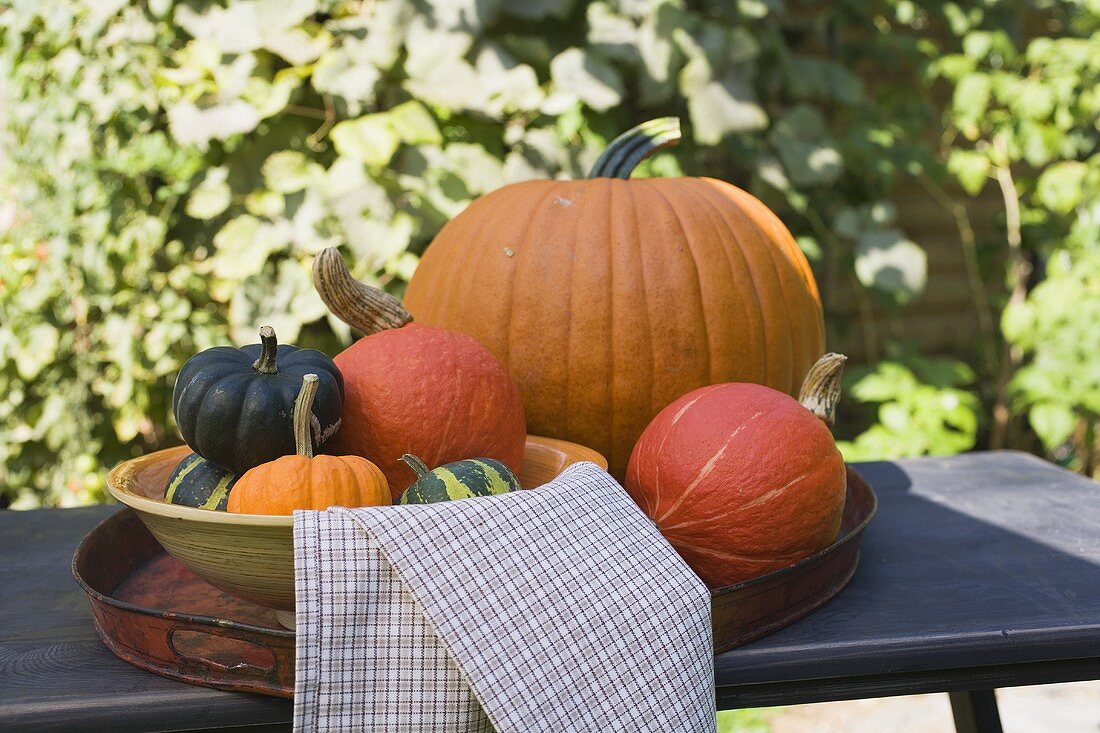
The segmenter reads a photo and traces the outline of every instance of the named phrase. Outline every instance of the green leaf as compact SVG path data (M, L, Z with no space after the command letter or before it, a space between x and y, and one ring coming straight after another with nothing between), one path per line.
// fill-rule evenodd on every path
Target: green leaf
M637 32L637 52L641 59L644 72L641 76L642 104L654 104L666 100L675 93L676 71L682 61L682 55L674 39L675 30L683 26L686 20L684 10L676 3L670 1L661 3L643 21Z
M409 144L426 144L439 145L444 141L434 118L422 104L413 99L393 108L388 112L389 124L402 142Z
M823 251L817 239L805 235L796 237L796 241L800 249L810 262L820 262L823 256Z
M968 73L960 80L955 88L953 99L953 110L961 126L978 124L988 107L992 91L992 85L989 75L982 73ZM974 139L974 135L969 136Z
M605 2L590 3L586 9L587 33L588 47L609 58L637 61L639 53L639 32L637 26L630 18L620 15Z
M863 100L864 94L860 78L836 62L804 56L794 56L789 61L789 73L788 80L791 95L798 99L818 99L835 101L845 105L856 105Z
M289 194L303 189L319 180L324 172L320 165L310 160L302 153L288 150L275 153L268 157L262 168L263 179L267 188L276 193Z
M759 103L755 90L745 77L734 68L720 80L713 80L696 87L688 93L688 108L692 124L693 136L696 142L706 145L717 145L729 134L757 131L766 128L769 120L766 112Z
M289 240L289 231L285 228L261 221L250 215L243 215L230 220L213 238L216 254L213 260L213 271L216 276L233 284L262 271L268 258L271 254L284 248Z
M496 189L505 184L502 161L489 153L480 145L464 143L452 143L444 149L444 157L450 170L462 179L468 192L473 195L480 195Z
M917 384L915 377L910 370L899 364L892 362L882 362L875 371L865 375L854 384L851 389L852 395L861 402L884 402L891 400L912 390Z
M208 170L201 184L197 186L188 199L185 209L187 215L200 220L207 220L212 219L224 212L231 202L231 190L226 181L228 174L228 168L220 166Z
M1036 120L1043 120L1047 118L1053 113L1056 103L1055 93L1052 88L1039 81L1025 78L1015 83L1012 95L1011 109L1020 117Z
M951 151L947 166L949 172L955 176L965 192L972 196L977 196L984 187L989 175L991 165L987 156L976 151L956 149Z
M599 111L606 110L621 102L624 91L621 79L614 68L585 50L573 47L561 52L550 63L550 74L556 88L576 97L592 109Z
M326 32L312 35L302 28L289 28L284 31L271 34L265 39L264 47L280 56L292 65L300 66L311 62L319 58L329 47L332 41L332 36Z
M255 341L256 324L262 323L272 325L284 343L297 341L303 325L314 322L325 316L327 310L314 288L310 268L306 263L293 259L285 259L279 263L275 278L270 275L272 267L248 278L243 285L235 290L229 309L229 317L234 341L238 343L250 343Z
M400 141L399 136L394 130L387 115L383 114L372 114L352 120L343 121L334 126L331 132L331 137L338 153L353 158L373 167L382 167L388 163L398 148Z
M330 94L346 100L350 114L358 114L363 106L374 101L377 86L382 77L382 73L372 60L372 46L366 41L347 39L341 46L322 55L315 67L311 79L313 87L319 92Z
M825 121L817 110L807 105L798 105L786 113L774 126L769 137L791 180L797 186L811 186L828 184L836 180L843 171L843 160L834 144L825 137Z
M1028 421L1033 429L1042 441L1046 450L1052 451L1060 446L1072 435L1077 419L1073 412L1064 405L1046 402L1033 406L1028 412Z
M855 269L858 279L867 287L877 289L892 296L898 302L905 303L918 296L924 289L927 278L927 257L925 251L918 245L906 238L903 232L894 228L864 233L857 242Z
M169 128L175 140L182 145L193 145L205 151L212 140L226 140L234 135L253 131L262 118L256 108L243 101L237 100L222 104L201 108L190 102L181 102L168 110Z
M1085 182L1089 172L1089 165L1076 161L1064 161L1051 166L1040 175L1037 184L1036 196L1041 203L1057 213L1066 214L1081 204L1086 191Z

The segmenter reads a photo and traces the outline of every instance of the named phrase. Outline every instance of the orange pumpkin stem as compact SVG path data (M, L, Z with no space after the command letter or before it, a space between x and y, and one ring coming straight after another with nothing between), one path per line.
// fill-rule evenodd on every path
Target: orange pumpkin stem
M413 320L412 315L403 307L398 299L383 290L366 285L352 276L338 250L330 247L323 250L315 257L313 267L314 285L322 300L332 313L347 324L367 335L403 326Z
M297 455L314 458L313 442L311 433L313 420L312 407L318 388L319 376L311 373L304 376L302 387L296 399L293 414L293 423L296 451Z
M431 470L423 460L416 456L411 454L404 454L401 458L406 463L416 476L419 479L428 474Z
M836 406L839 401L841 391L840 386L841 376L847 357L841 354L827 352L811 367L804 380L799 395L798 400L805 408L817 416L830 426L834 423Z
M677 145L681 139L680 120L675 117L664 117L645 122L620 135L612 141L600 156L590 172L588 178L608 177L612 178L629 179L638 164L661 149Z
M261 341L261 353L259 357L252 366L256 370L261 373L268 374L273 374L278 372L276 360L278 344L276 335L273 327L266 325L261 327L259 334Z

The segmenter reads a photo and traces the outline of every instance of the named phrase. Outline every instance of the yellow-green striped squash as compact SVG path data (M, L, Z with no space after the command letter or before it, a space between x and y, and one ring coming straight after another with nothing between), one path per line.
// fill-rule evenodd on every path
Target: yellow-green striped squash
M418 478L401 495L399 504L422 504L501 494L522 489L515 474L501 462L488 458L476 458L453 462L431 470L417 457L406 454L402 458Z
M225 470L192 452L176 466L169 478L165 495L165 502L182 505L224 511L226 508L230 491L236 482L239 476Z

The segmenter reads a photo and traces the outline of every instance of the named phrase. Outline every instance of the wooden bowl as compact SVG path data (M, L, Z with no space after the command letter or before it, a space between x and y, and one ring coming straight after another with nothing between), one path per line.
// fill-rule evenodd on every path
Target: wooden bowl
M293 521L291 516L235 514L166 503L163 498L168 478L173 469L190 451L187 445L159 451L121 463L107 477L108 489L116 499L134 509L144 524L169 553L210 584L232 595L281 612L279 620L293 629L294 592ZM537 436L527 436L520 482L526 488L534 488L553 480L568 466L581 461L590 461L606 469L607 460L596 451L570 442Z

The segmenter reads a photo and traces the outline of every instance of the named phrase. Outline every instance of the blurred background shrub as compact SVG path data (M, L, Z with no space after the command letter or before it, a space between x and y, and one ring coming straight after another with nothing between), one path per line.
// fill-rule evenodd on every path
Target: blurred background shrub
M769 0L705 3L670 0L231 0L227 4L59 0L0 6L0 506L72 505L102 499L105 466L177 439L168 404L175 372L189 354L215 344L253 342L260 323L274 324L282 340L335 350L350 334L327 315L310 282L311 257L322 247L339 244L353 257L357 275L399 293L433 234L476 195L534 176L580 176L610 137L644 119L674 113L685 121L686 143L646 164L640 175L711 175L750 189L783 217L815 267L826 301L831 348L854 355L839 432L849 459L951 453L978 447L1018 447L1039 452L1079 471L1096 472L1100 407L1100 133L1100 2L1002 1L975 3L849 0L831 4Z

